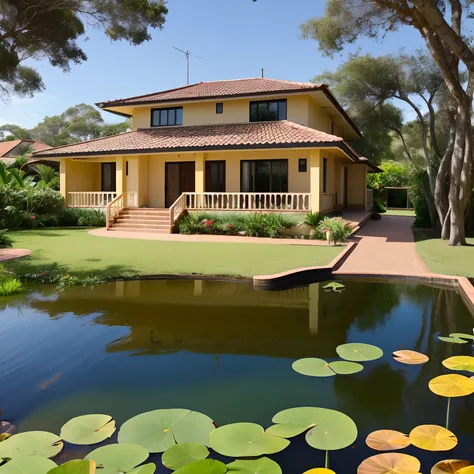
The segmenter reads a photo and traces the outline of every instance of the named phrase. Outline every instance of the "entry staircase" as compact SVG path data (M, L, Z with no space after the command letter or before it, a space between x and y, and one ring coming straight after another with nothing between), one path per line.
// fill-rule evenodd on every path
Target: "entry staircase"
M151 233L170 234L170 216L169 209L153 208L123 208L118 214L112 222L110 222L109 231L142 232Z

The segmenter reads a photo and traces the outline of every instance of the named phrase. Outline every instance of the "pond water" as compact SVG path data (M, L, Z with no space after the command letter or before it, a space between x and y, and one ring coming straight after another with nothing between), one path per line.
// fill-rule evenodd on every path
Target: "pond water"
M473 333L473 318L455 291L419 285L347 281L343 293L325 292L321 284L275 292L255 291L249 284L194 280L117 282L90 288L79 287L61 291L45 286L22 297L8 300L0 308L0 417L18 425L21 430L47 430L59 433L62 424L75 415L90 413L106 413L112 415L119 425L136 414L153 409L177 407L193 409L207 414L219 425L247 420L269 427L273 415L283 409L299 406L318 406L340 410L354 419L360 435L353 446L330 454L330 466L339 474L355 473L358 465L365 458L376 453L365 446L365 437L376 429L395 429L406 433L419 424L445 424L446 400L433 394L427 387L430 379L447 371L440 362L451 355L472 355L472 344L451 344L440 342L436 335L457 332ZM337 358L336 347L347 342L363 342L377 345L385 351L380 360L363 363L365 369L358 374L323 378L304 377L291 369L292 362L303 357ZM445 458L474 459L474 396L453 399L450 428L459 438L459 446L449 453L431 453L411 447L403 451L422 460L422 473L429 472L434 463ZM280 463L284 473L301 473L310 468L324 465L324 453L310 448L301 435L284 451L271 457ZM391 354L396 349L413 349L427 354L431 360L424 365L408 366L394 361ZM160 465L158 455L158 472L169 472ZM84 454L82 448L72 455L78 457Z

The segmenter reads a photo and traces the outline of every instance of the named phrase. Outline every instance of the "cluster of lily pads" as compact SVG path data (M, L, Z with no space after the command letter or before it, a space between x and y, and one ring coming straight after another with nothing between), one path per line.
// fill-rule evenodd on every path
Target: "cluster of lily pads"
M207 415L187 409L161 409L140 414L126 421L118 431L116 444L109 442L116 432L116 424L111 416L100 414L78 416L68 421L61 429L60 436L47 432L38 431L26 432L0 438L0 474L153 474L157 468L153 462L148 462L150 455L161 453L161 463L176 474L210 474L241 473L282 474L281 466L266 456L280 452L288 447L291 439L304 433L309 447L326 452L325 468L313 468L304 474L335 474L328 466L329 452L346 448L354 443L358 434L356 425L350 417L338 411L319 407L295 407L278 412L272 419L273 425L266 429L256 423L234 423L218 427ZM457 445L457 437L448 429L451 398L474 394L474 378L456 374L446 374L433 378L429 383L429 389L437 395L448 398L446 426L430 425L417 426L408 435L394 430L381 430L371 433L366 440L367 446L377 451L395 451L412 445L420 449L431 451L449 451ZM301 374L316 377L324 377L357 373L364 369L360 363L379 359L384 354L381 349L370 344L351 343L338 346L335 350L342 360L329 363L321 359L302 359L293 363L293 369ZM369 457L357 469L358 474L386 474L390 473L419 474L421 465L417 458L402 453L387 452ZM83 459L70 461L58 466L52 459L60 453L65 443L82 446L91 446L107 442L93 450ZM474 474L474 466L467 460L445 460L435 464L430 474L454 473L461 474ZM474 372L474 356L455 356L442 361L443 366L450 370ZM406 364L423 364L429 360L426 355L410 350L400 350L393 353L394 360ZM439 337L444 342L459 343L474 340L474 336L454 332L447 338ZM209 458L211 450L221 455L236 459L228 464Z

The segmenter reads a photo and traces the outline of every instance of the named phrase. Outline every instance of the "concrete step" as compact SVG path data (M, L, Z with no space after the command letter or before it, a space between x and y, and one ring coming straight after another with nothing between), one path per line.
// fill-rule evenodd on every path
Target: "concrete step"
M143 211L127 210L123 210L119 213L125 215L146 216L169 216L169 212L167 211Z
M129 228L117 227L113 227L108 230L112 232L114 231L117 232L119 231L124 232L129 232L131 233L136 232L144 233L165 234L169 234L169 228L165 229L147 229Z
M117 220L121 220L133 222L137 221L156 222L164 222L168 223L169 221L169 216L158 216L140 215L120 214Z
M155 224L143 223L145 224L128 223L117 222L113 224L113 227L121 228L140 229L152 229L150 230L168 229L169 231L169 224Z

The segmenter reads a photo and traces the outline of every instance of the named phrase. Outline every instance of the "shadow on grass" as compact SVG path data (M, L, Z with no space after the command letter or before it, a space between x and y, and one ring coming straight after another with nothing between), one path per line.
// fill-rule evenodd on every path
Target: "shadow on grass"
M95 277L105 280L123 277L129 277L138 276L139 274L135 269L124 265L109 265L99 269L72 270L66 265L61 265L57 263L51 263L45 264L36 258L30 257L9 261L5 266L8 270L21 277L28 275L40 275L44 274L44 277L55 275L72 275L80 278Z

